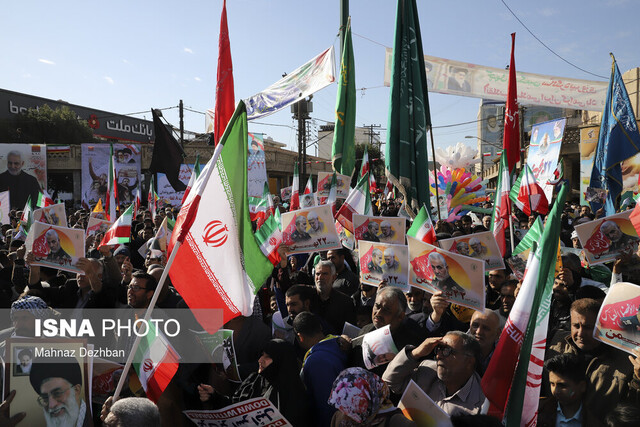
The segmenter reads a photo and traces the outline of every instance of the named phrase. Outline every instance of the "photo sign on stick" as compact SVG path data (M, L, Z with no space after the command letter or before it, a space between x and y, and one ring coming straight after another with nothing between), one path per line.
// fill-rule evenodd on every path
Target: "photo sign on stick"
M341 248L340 240L334 225L334 221L331 209L327 204L322 206L302 209L282 214L283 236L282 244L289 246L288 254L304 253Z
M407 236L409 251L409 284L425 290L431 293L442 291L446 299L451 302L480 311L484 311L485 301L484 268L485 261L453 253Z
M372 242L377 242L404 245L405 241L406 219L397 217L386 217L368 216L353 214L353 223L356 240L364 240Z
M606 262L613 261L621 254L628 254L635 253L638 248L639 239L635 229L629 218L631 210L575 226L575 230L581 243L588 262L591 265L601 264Z
M77 273L84 273L81 269L75 266L79 259L84 256L85 250L85 230L68 228L56 226L39 222L34 222L28 234L25 246L33 253L35 260L31 265L50 267L66 271Z
M317 193L317 197L328 197L331 189L332 172L319 172L318 175ZM345 175L337 174L337 198L346 198L349 194L351 179L349 176Z
M600 309L594 330L594 338L607 344L629 353L640 346L640 286L630 283L621 282L613 285L610 289Z
M401 288L404 292L408 292L410 288L408 282L408 247L405 245L398 245L381 243L377 243L360 240L358 243L360 270L360 277L361 283L376 286L380 285L381 281L386 280L388 285Z
M495 237L491 231L487 231L438 241L441 248L447 251L470 257L484 260L486 263L485 270L504 269L505 267L504 262L501 256Z

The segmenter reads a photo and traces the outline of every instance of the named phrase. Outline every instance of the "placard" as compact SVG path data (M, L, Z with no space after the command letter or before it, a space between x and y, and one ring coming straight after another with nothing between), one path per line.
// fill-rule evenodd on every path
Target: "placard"
M438 241L441 248L447 251L474 258L483 259L486 263L485 270L505 269L504 261L502 257L494 235L490 230L485 232L477 233Z
M32 144L0 144L0 191L10 190L10 201L11 209L22 210L30 196L31 200L34 204L41 189L47 189L47 154L46 145ZM18 189L11 183L17 179L18 181Z
M604 300L600 309L594 330L594 338L604 343L612 346L631 354L633 350L640 346L640 286L630 283L621 282L613 285L609 290Z
M389 324L383 327L375 330L364 335L362 341L362 354L364 363L366 368L369 369L389 363L395 356L399 352L392 337Z
M408 273L408 247L405 245L399 245L369 242L360 240L359 243L359 249L360 279L361 283L377 286L384 280L391 286L399 287L405 292L409 292Z
M330 192L333 172L318 172L317 193L318 198L328 197ZM351 179L348 175L336 174L337 189L336 193L336 197L345 199L349 194Z
M530 144L526 163L529 165L538 183L542 188L551 206L554 186L547 182L554 179L554 172L557 167L564 131L566 124L566 118L559 119L535 124L532 127Z
M48 224L64 227L68 226L65 207L64 203L60 203L41 208L35 209L33 215L34 221L36 221Z
M79 259L85 256L85 230L81 229L68 228L56 226L39 222L34 222L28 234L25 246L34 253L35 260L31 265L50 267L66 271L77 273L84 273L81 269L75 266Z
M364 240L372 242L378 242L405 245L406 219L397 217L386 217L368 216L353 214L353 223L356 240Z
M622 253L636 253L640 240L634 227L629 218L632 211L630 210L621 213L575 226L575 230L581 243L587 260L590 265L600 264L615 260L618 255Z
M289 246L288 254L303 253L341 248L340 240L335 228L333 217L330 206L324 205L322 206L298 210L282 214L283 236L282 244Z
M438 427L451 427L451 423L449 415L440 408L413 380L410 380L402 395L398 405L404 416L413 421L419 426Z
M200 427L224 427L244 425L278 427L291 427L291 425L271 402L266 398L260 397L233 404L218 410L187 410L183 412L193 423Z
M446 251L408 236L410 277L409 284L426 290L431 293L442 291L446 299L451 302L480 311L484 311L485 299L485 293L484 272L485 262L481 260Z

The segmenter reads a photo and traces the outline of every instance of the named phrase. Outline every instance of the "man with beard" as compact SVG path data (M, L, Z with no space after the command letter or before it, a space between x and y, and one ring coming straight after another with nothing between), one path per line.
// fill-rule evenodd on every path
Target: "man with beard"
M45 238L49 248L49 253L47 256L46 261L62 265L71 264L71 256L65 252L62 248L60 243L60 239L58 233L53 229L49 229L45 234Z
M33 357L32 352L28 347L19 351L18 356L19 362L16 367L18 373L26 374L30 373L30 371L33 365L32 360Z
M42 408L47 427L77 427L90 425L90 413L83 398L82 389L82 376L79 362L73 357L59 358L43 358L35 360L29 376L30 383L38 396L37 401Z
M386 369L382 377L392 391L399 395L404 391L410 380L414 381L434 402L450 416L461 414L479 414L485 399L480 383L481 379L476 370L476 365L482 358L480 345L473 336L459 331L450 331L443 337L436 337L428 338L417 347L408 345L395 356ZM435 360L427 358L431 353L435 354Z
M364 240L374 242L380 242L380 240L377 235L379 231L379 225L377 222L373 221L369 221L368 225L367 226L367 231L365 231L362 235L361 240Z
M23 209L30 195L32 203L37 200L40 190L40 185L35 177L23 171L24 162L22 155L19 151L13 150L8 153L7 158L7 170L0 174L0 191L10 191L10 209Z
M437 252L432 252L427 256L435 277L432 284L433 286L442 291L447 295L455 293L465 294L466 290L456 283L451 277L449 273L448 266L444 257L444 256Z

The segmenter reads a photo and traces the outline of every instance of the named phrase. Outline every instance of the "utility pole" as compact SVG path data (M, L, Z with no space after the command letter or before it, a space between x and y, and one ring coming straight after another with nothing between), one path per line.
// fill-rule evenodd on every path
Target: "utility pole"
M342 58L342 52L344 45L344 41L347 25L349 14L349 0L340 0L340 54L340 58Z
M184 117L183 102L181 99L179 102L179 113L180 133L180 145L184 147Z
M368 131L364 132L364 134L369 136L369 145L373 147L375 138L373 138L377 136L377 142L378 152L381 159L382 156L380 151L381 147L381 140L379 137L380 133L373 130L382 127L378 124L372 124L370 125L363 125L364 128L368 128ZM370 158L370 170L374 173L374 163Z
M306 122L310 117L309 113L313 111L313 103L311 102L312 96L307 99L304 99L292 105L291 110L294 119L298 120L298 163L301 167L301 177L305 178L306 172L306 156L307 134L306 129L307 127Z

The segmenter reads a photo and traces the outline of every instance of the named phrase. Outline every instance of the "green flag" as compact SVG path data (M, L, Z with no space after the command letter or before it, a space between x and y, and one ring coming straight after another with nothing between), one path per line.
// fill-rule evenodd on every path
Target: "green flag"
M543 225L540 217L537 217L533 225L515 248L512 254L514 256L523 252L529 249L533 246L533 242L539 242L542 235Z
M352 42L350 22L349 18L345 35L341 63L341 70L338 82L338 89L336 107L336 119L333 138L332 155L332 159L333 169L337 172L344 175L352 176L355 169L355 143L356 97L355 74L355 63Z
M394 48L391 67L391 88L387 138L385 157L386 176L402 193L409 207L415 212L424 204L430 211L430 195L428 175L427 132L431 126L426 74L416 0L398 0Z

